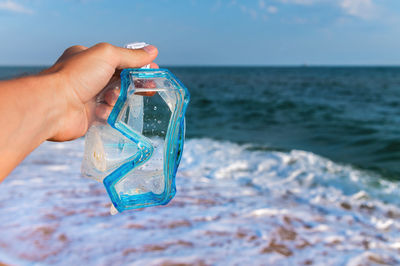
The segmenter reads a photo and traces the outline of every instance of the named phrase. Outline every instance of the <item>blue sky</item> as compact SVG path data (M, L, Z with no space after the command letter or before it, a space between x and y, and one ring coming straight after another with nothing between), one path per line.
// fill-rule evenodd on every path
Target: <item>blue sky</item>
M96 0L0 0L0 65L44 65L53 63L64 49L75 44L90 46L98 42L105 41L117 45L122 45L131 41L144 41L156 45L161 51L157 63L164 65L299 65L303 64L320 65L400 65L400 0L254 0L250 1L230 0L223 1L193 0L155 0L151 1L137 0L116 0L112 1Z

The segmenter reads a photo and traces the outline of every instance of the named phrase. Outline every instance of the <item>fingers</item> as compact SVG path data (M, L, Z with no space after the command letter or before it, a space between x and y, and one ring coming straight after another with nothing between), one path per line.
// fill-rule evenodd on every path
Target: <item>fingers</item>
M152 80L134 80L135 88L140 89L152 89L156 88L156 83ZM154 91L136 91L133 93L137 95L148 96L153 96L157 93Z
M56 64L65 60L78 53L87 49L88 49L87 47L80 45L75 45L66 49L64 52L56 62Z
M112 79L107 86L108 88L112 82L116 84L110 87L114 87L114 89L109 90L105 92L102 102L96 106L95 113L97 119L102 120L107 120L114 106L118 99L120 93L120 89L116 82L120 82L119 79L119 75L121 71L117 69L114 74ZM145 60L153 60L148 58L154 58L148 55L141 53L134 53L134 56L141 55L140 63L125 66L135 68L141 67L144 65L150 64L150 68L157 69L160 67L156 63L152 62L142 61ZM156 88L154 81L145 80L143 81L135 81L135 86L142 88ZM134 93L144 96L154 96L156 92L140 92L138 93ZM120 48L118 49L128 50L129 53L129 49ZM154 57L155 58L157 54L155 54Z
M135 87L140 88L156 88L156 83L152 80L136 80L135 83ZM157 93L154 91L150 91L148 92L135 92L135 94L145 96L153 96ZM152 62L150 65L150 68L154 69L158 69L159 67L156 63Z
M131 49L118 47L107 43L100 43L88 49L90 49L95 52L100 51L105 59L112 64L115 68L119 69L128 68L137 68L149 64L157 57L158 51L156 47L151 45L145 47L141 49Z
M104 101L100 102L96 107L95 114L98 120L107 120L114 106L117 101L119 96L120 90L119 88L115 88L117 89L112 89L105 92L104 97Z
M110 90L105 93L104 98L105 103L106 103L111 107L113 107L117 101L118 97L119 97L120 89L112 89L114 90Z
M158 64L157 64L153 62L151 63L150 64L150 68L153 69L159 69L159 68Z
M141 67L145 65L149 64L156 58L158 54L158 49L154 46L150 45L140 49L134 49L136 50L131 49L116 47L118 52L119 55L120 53L119 61L117 67L119 69L135 67Z
M54 64L53 66L40 72L42 74L49 74L57 71L60 67L60 63L81 52L89 48L79 45L75 45L66 49L63 53Z
M101 104L97 106L95 112L96 117L101 120L107 120L113 108L113 107L106 104Z

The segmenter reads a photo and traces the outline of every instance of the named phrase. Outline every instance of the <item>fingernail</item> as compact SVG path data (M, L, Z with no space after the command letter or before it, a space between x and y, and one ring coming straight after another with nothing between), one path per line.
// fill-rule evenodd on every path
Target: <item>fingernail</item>
M156 47L152 45L148 45L148 46L143 47L143 51L144 50L149 54L154 54L157 50L157 48Z

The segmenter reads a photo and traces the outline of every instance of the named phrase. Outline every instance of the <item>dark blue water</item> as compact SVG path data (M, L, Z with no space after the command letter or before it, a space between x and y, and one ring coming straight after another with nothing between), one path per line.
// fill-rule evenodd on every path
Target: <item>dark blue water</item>
M311 151L336 161L354 164L359 167L378 171L387 177L400 178L400 68L346 67L305 67L283 68L260 67L254 68L202 68L170 68L184 82L191 92L192 100L188 113L188 137L208 137L256 144L255 147L287 150L296 149Z
M255 149L289 150L299 149L313 152L339 162L348 163L361 168L375 171L386 177L400 180L400 68L392 67L235 67L170 67L169 69L187 86L191 93L191 100L187 115L187 137L192 138L205 137L242 143L252 143ZM15 77L21 74L37 72L40 68L4 68L0 69L0 79Z

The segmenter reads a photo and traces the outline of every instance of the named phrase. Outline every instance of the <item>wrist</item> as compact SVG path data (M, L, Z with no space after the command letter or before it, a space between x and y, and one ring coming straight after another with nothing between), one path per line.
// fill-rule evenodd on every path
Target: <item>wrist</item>
M32 95L32 97L38 97L33 101L39 110L39 113L43 115L39 120L43 122L41 126L42 130L41 134L44 141L53 138L58 132L62 122L62 117L66 110L65 98L63 95L63 83L59 74L57 73L51 73L47 74L41 74L29 77L27 79L30 84L26 87L32 90L28 95Z

